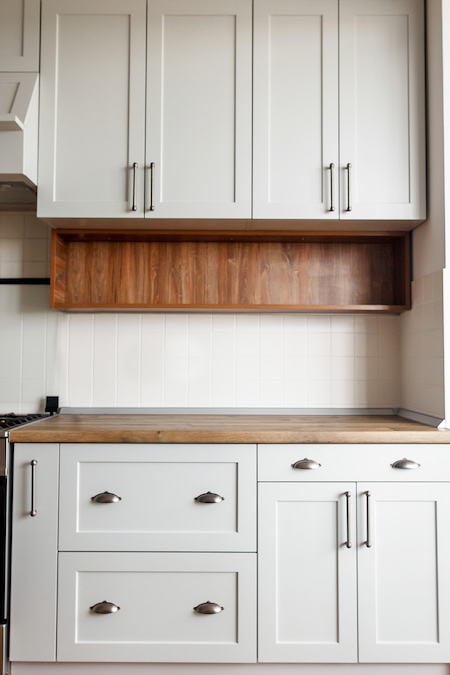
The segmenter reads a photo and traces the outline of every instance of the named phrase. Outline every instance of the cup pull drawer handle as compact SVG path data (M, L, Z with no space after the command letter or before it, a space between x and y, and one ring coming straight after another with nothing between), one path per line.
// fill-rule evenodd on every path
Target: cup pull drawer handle
M111 493L107 491L98 494L92 497L91 496L91 501L95 502L96 503L115 503L121 501L121 497L113 493Z
M194 499L196 502L203 503L219 503L225 499L217 493L207 492L208 493L203 493L198 496Z
M391 464L391 467L395 469L415 469L420 467L420 464L412 460L405 458L403 458L403 459L395 461L395 462Z
M294 469L312 470L317 469L321 467L321 464L313 460L306 458L303 459L298 461L291 465Z
M216 614L221 612L225 609L216 603L208 601L200 604L193 608L196 613L201 614Z
M90 607L90 611L97 614L110 614L115 613L121 609L113 603L106 601L102 601L104 602L97 603Z

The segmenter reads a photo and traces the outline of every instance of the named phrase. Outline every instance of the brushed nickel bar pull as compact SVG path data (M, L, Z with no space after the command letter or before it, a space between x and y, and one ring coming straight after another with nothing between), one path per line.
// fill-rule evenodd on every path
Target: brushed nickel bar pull
M334 198L334 171L335 165L334 163L330 163L329 167L330 173L330 206L329 210L330 212L334 212L335 211Z
M352 547L351 536L350 513L350 502L351 494L348 490L345 494L346 498L346 520L347 536L346 547L350 549Z
M348 163L346 168L347 168L348 175L347 186L347 200L348 202L346 211L351 212L352 210L352 204L351 183L351 174L352 164Z
M155 164L153 161L150 165L150 211L154 211L155 210L154 201L154 174Z
M368 548L372 547L371 536L371 517L370 513L371 495L371 491L366 491L367 506L366 515L366 525L367 539L365 543L366 547Z
M132 211L136 211L137 209L137 171L138 165L135 161L135 163L133 163L133 196Z
M36 472L37 460L32 460L31 463L32 474L31 479L31 507L30 516L34 518L37 514L36 501Z

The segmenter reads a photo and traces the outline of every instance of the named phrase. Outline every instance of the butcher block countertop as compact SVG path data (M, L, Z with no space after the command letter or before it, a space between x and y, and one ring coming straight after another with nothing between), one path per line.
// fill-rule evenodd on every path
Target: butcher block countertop
M10 431L11 442L100 443L450 443L450 432L395 416L345 415L228 415L208 414L204 415L172 414L62 414L47 418Z

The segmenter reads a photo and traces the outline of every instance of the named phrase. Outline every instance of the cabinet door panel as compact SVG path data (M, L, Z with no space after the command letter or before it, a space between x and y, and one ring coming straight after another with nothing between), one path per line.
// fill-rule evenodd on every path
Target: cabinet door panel
M87 661L114 662L118 661L211 662L254 662L256 658L256 554L233 554L61 553L60 558L59 594L58 661ZM104 600L121 608L112 614L96 614L89 609ZM209 601L224 609L216 614L198 614L193 608Z
M254 218L338 218L337 189L338 171L338 20L337 0L255 0L254 53ZM334 174L334 202L335 210L331 212L331 163L335 163Z
M143 215L145 107L145 0L96 0L95 4L88 0L43 0L41 103L38 214L42 216L69 217L118 217ZM133 163L137 164L136 186L138 210L133 211Z
M0 70L4 72L39 72L39 42L40 20L40 0L3 0L0 4Z
M148 34L148 71L147 166L154 162L153 187L148 186L151 193L146 200L146 216L184 218L251 217L251 52L252 6L250 0L157 0L149 3ZM149 210L151 201L155 210Z
M14 450L14 486L11 570L10 657L12 661L50 662L56 659L57 556L58 492L59 444L16 444ZM32 463L33 459L37 461L35 469L36 503L36 515L32 518Z
M259 483L259 662L357 662L356 612L356 548L347 548L346 492L354 492L354 484L263 484ZM355 540L354 496L350 501L350 542Z
M389 484L372 483L358 485L360 516L360 542L358 558L359 584L359 616L360 662L447 662L450 658L450 613L448 599L450 592L449 574L450 556L447 528L450 516L450 498L447 484ZM370 491L369 518L371 548L366 546L367 491Z
M382 0L375 2L364 0L341 0L340 5L340 147L341 169L341 219L425 219L425 152L423 6L422 0ZM347 163L351 163L350 194L349 196Z

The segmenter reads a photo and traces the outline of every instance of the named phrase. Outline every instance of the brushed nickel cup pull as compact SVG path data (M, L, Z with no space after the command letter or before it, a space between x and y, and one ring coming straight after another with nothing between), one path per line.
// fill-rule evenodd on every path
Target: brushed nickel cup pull
M137 209L137 171L138 165L137 163L133 163L132 167L133 171L133 194L132 211L136 211Z
M97 603L90 607L90 611L97 614L110 614L115 613L120 610L120 607L112 603L105 600L104 602Z
M150 165L150 206L149 210L152 211L156 210L155 209L154 200L154 174L155 164L153 161Z
M334 212L335 211L334 198L334 171L335 165L334 163L330 163L329 167L330 173L330 206L329 210L330 212Z
M194 611L199 614L204 614L208 615L220 613L225 609L216 603L208 601L200 604L193 608Z
M298 461L291 465L292 468L296 469L309 470L313 470L317 469L321 467L321 464L313 460L306 458L303 459Z
M391 467L395 469L408 469L410 470L419 468L421 465L413 460L407 459L408 458L403 458L403 459L395 461L395 462L391 464Z
M194 499L196 502L203 503L219 503L225 499L217 493L207 492L208 493L203 493L198 496Z
M31 468L32 472L31 479L31 507L30 516L34 518L37 514L36 501L36 472L37 460L31 460Z
M121 501L121 497L113 493L106 491L91 497L91 501L98 503L116 503Z
M348 173L347 188L347 211L350 212L352 211L352 203L351 182L351 174L352 164L348 163L346 168Z
M367 548L372 547L371 536L371 516L370 512L371 498L371 494L370 490L365 492L367 502L366 507L366 528L367 538L365 544Z
M352 546L351 538L350 515L350 502L351 494L348 490L345 494L346 498L346 520L347 536L346 547L350 549Z

